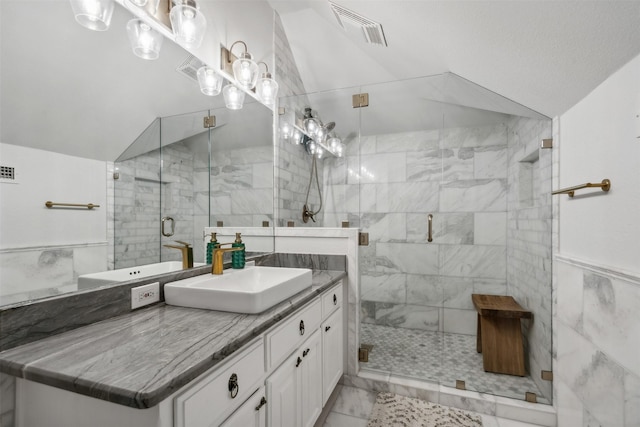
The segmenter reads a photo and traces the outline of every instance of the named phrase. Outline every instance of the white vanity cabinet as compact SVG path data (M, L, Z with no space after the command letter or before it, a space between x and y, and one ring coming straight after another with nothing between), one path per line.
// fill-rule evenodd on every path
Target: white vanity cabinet
M343 373L343 310L340 306L328 319L324 321L321 327L322 341L322 393L323 397L322 404L325 405Z
M267 427L284 427L295 426L312 427L321 413L322 409L343 373L343 309L342 304L343 290L342 282L324 294L322 298L296 314L279 328L266 336L266 352L271 355L271 360L277 360L279 354L291 354L266 380L268 408L267 415ZM306 325L315 325L311 336L302 343L296 333L296 327L301 319L307 319ZM279 347L272 348L276 342Z
M268 413L268 426L295 426L312 427L322 410L322 379L321 375L322 365L321 335L317 329L300 348L293 354L267 379Z
M266 423L266 401L265 388L263 386L251 396L226 420L219 427L265 427Z
M342 281L331 289L281 321L272 329L254 338L250 343L155 406L147 409L138 409L18 378L16 390L16 427L72 427L88 425L95 427L263 427L313 427L329 397L343 373L343 286Z
M260 338L236 356L215 371L181 393L174 398L175 427L209 427L213 425L218 425L233 411L237 408L263 384L265 372L263 340Z

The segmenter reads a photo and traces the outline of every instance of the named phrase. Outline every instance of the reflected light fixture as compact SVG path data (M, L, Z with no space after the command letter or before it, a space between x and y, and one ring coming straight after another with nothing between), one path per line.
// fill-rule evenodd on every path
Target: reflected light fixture
M186 48L198 48L203 40L206 27L206 20L202 12L200 12L199 7L195 0L172 0L173 5L170 12L170 20L173 32L176 42Z
M157 31L153 29L146 23L140 19L135 18L128 21L126 28L132 49L135 55L146 60L154 60L158 58L164 37Z
M289 123L285 122L283 122L280 127L281 136L283 140L288 141L292 135L293 131L292 127Z
M224 87L223 92L226 108L233 110L237 110L242 109L245 95L245 92L231 83L229 83Z
M70 0L71 5L76 21L83 26L94 31L105 31L109 28L115 4L114 0Z
M244 52L233 62L232 69L234 77L238 85L247 90L251 90L256 86L259 70L257 63L252 59L252 55L248 52L246 43L242 41L236 41L231 46L229 50L230 54L236 44L241 43L244 47Z
M197 73L197 77L200 87L202 93L209 96L215 96L220 94L223 80L223 77L216 73L213 68L207 66L203 66L198 69Z
M265 68L265 71L257 81L256 86L256 93L259 99L266 105L275 105L277 98L278 88L279 88L278 84L272 77L271 73L269 73L268 67L266 63L261 61L257 64L264 64Z
M148 2L148 0L127 0L131 3L137 6L142 7L146 6L146 5Z
M318 132L322 127L321 123L317 119L312 116L312 112L311 108L307 107L304 111L305 111L303 121L304 130L311 138L315 138Z

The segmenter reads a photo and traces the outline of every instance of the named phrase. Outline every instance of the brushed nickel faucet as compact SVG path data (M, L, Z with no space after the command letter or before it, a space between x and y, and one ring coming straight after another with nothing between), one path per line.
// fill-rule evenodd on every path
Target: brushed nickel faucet
M181 246L175 245L162 245L165 247L180 250L182 255L182 268L185 269L191 268L194 266L193 259L193 249L189 243L181 241L174 241Z

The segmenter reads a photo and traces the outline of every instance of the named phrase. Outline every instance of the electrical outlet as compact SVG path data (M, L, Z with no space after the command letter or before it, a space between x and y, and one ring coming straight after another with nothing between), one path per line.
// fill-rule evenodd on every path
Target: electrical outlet
M135 287L131 289L131 308L134 309L159 301L160 294L159 289L160 282L155 282L150 284Z

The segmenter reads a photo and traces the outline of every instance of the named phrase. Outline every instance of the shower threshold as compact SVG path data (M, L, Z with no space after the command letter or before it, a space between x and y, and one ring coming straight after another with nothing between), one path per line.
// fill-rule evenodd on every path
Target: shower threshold
M476 352L476 336L400 328L362 323L360 342L374 345L368 356L368 363L360 363L361 370L386 374L439 384L455 388L459 381L463 381L466 390L492 394L513 399L525 400L526 393L536 393L538 403L549 404L529 375L523 377L485 372L483 368L482 355Z

